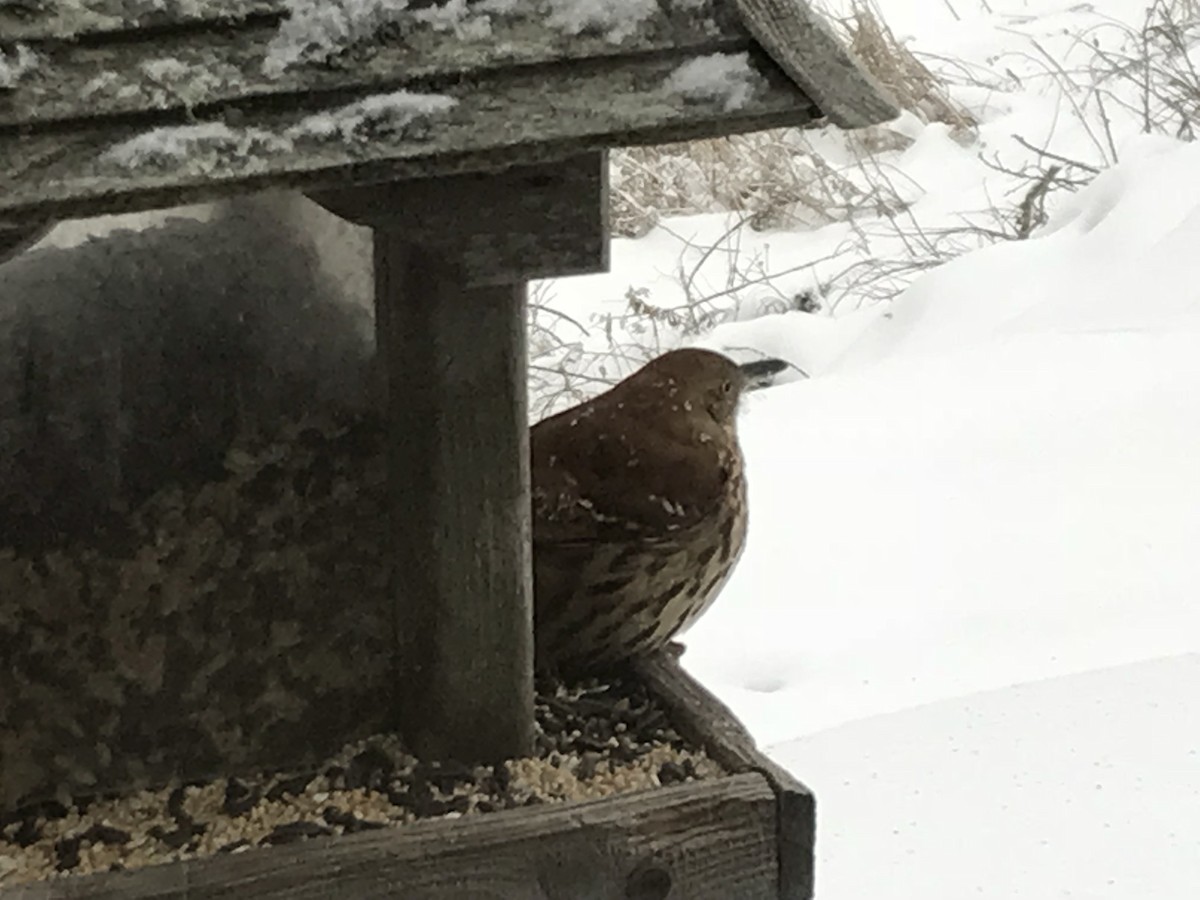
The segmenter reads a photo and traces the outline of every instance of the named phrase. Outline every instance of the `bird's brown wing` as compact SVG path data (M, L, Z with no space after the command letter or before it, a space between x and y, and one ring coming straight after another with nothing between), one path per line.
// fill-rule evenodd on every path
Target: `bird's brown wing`
M702 522L720 508L734 472L724 462L718 444L669 440L648 423L597 413L579 427L571 425L573 419L556 417L538 424L531 433L531 459L533 470L533 536L535 544L585 544L598 541L668 540Z

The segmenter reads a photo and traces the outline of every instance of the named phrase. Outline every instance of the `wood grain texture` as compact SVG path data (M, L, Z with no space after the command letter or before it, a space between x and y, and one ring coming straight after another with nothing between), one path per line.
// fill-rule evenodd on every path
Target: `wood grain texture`
M778 895L775 798L765 779L755 772L720 779L639 792L597 801L525 809L447 821L424 822L393 830L325 839L200 860L176 862L130 872L100 874L0 890L0 900L210 900L243 897L265 900L365 900L384 897L411 900L608 900L683 898L696 900L775 900Z
M608 166L605 152L592 152L551 164L514 167L502 173L473 173L432 180L397 182L331 192L315 192L311 198L339 216L361 224L404 229L424 244L455 255L467 286L512 284L533 279L605 271L608 266ZM452 205L447 198L470 198L466 206Z
M147 34L169 28L176 29L202 27L218 23L238 22L253 17L282 18L287 6L282 0L220 0L216 2L157 2L153 0L39 0L35 2L17 1L0 5L0 35L5 40L28 42L90 38L100 35L121 35L136 31Z
M376 41L357 44L349 60L335 65L295 65L280 71L264 68L277 29L274 20L252 20L227 28L152 29L82 42L47 44L36 69L9 91L0 107L0 127L21 127L30 131L106 118L155 116L170 111L203 114L206 110L239 108L249 116L264 106L283 108L304 105L306 95L329 92L348 97L407 88L419 92L435 91L463 79L528 66L559 67L615 58L627 62L748 47L751 39L728 0L702 14L671 12L667 6L617 45L601 34L585 32L570 38L548 27L531 3L523 14L493 15L489 34L453 36L401 13L394 26Z
M711 756L732 772L754 771L764 776L775 790L777 800L780 896L782 900L811 900L814 891L815 799L812 793L789 773L760 752L751 736L728 708L684 672L674 654L666 652L637 663L637 672L652 694L662 702L681 734L708 750Z
M397 643L396 724L417 756L430 759L493 763L533 752L533 643L524 284L466 289L455 259L414 244L411 232L375 228L376 338L386 372L391 549L390 578ZM447 208L468 216L470 195L452 189L442 196Z
M444 90L459 103L421 128L379 132L354 140L285 137L306 115L334 108L352 98L314 94L303 99L309 105L287 111L264 109L237 119L234 142L192 145L186 155L126 168L103 157L107 148L145 132L147 125L118 120L41 135L0 135L0 219L71 218L201 202L265 187L321 190L554 161L606 147L680 140L810 122L820 113L779 68L761 53L750 53L764 85L744 107L729 113L720 98L683 103L664 86L669 75L688 58L597 61L554 69L518 69L467 79Z
M844 128L856 128L888 121L896 117L900 112L883 87L853 57L821 17L803 0L734 0L748 29L779 66L810 96L833 123Z

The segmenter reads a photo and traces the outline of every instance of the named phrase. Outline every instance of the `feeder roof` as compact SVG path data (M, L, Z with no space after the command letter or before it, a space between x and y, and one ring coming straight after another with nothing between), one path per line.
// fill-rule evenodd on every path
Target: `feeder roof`
M175 205L268 186L313 190L539 162L606 147L696 138L827 120L847 128L885 121L897 110L803 0L149 0L0 0L0 239L57 219Z

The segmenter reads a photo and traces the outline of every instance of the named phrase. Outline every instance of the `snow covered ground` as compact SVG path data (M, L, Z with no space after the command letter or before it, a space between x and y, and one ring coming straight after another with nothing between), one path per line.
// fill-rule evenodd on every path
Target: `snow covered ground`
M772 751L779 761L818 785L820 860L818 898L1089 898L1190 898L1200 883L1200 857L1196 844L1198 759L1196 745L1200 712L1193 698L1200 681L1200 657L1194 654L1013 687L860 721L780 745Z
M744 560L717 605L686 635L685 665L729 704L773 755L816 790L819 810L819 900L993 897L1192 898L1200 889L1200 601L1200 147L1163 134L1170 114L1139 109L1136 86L1109 73L1114 54L1133 54L1146 3L1127 0L1005 2L882 0L890 25L958 84L952 91L982 122L975 137L907 117L895 125L912 143L878 154L867 168L844 157L848 178L886 177L908 208L894 219L871 217L725 237L732 218L719 213L669 220L642 239L616 242L612 273L545 284L541 298L585 327L555 325L595 352L653 336L625 331L628 290L661 309L686 306L689 295L718 296L735 318L699 341L734 353L782 355L811 374L749 398L742 428L751 482L751 534ZM996 207L1013 210L1051 160L1038 149L1078 162L1061 170L1090 186L1049 193L1049 221L1027 240L994 242L978 230L997 227ZM879 269L925 254L919 267L894 266L897 297L889 303L863 303L867 290L843 274L858 263ZM761 315L773 301L807 289L824 294L825 312ZM747 260L777 276L768 283L746 277ZM837 160L839 135L814 137Z

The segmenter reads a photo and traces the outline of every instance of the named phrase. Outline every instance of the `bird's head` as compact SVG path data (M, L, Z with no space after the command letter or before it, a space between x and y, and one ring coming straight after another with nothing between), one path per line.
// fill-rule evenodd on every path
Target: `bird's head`
M673 407L679 407L688 412L706 412L719 424L724 426L732 424L740 397L749 384L749 379L738 365L722 354L698 348L686 348L670 351L654 359L630 378L630 382L638 382L642 390L664 399Z
M685 348L670 351L656 358L627 380L641 384L643 388L689 411L705 411L720 425L729 427L733 423L741 397L747 392L771 383L773 377L789 365L778 359L765 359L739 364L720 353L700 348Z

